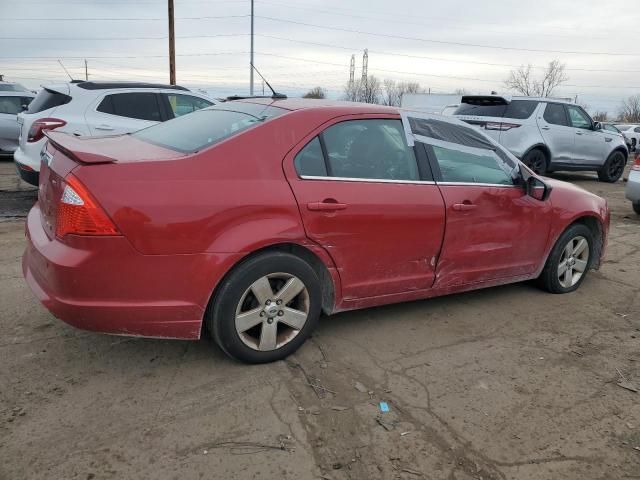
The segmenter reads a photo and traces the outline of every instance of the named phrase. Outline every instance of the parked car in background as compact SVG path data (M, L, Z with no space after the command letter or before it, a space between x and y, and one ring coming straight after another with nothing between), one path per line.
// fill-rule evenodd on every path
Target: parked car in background
M632 202L632 206L636 214L640 215L640 151L636 155L635 161L630 170L628 179L625 190L626 198Z
M455 113L456 117L483 130L537 173L542 174L559 170L582 171L596 171L600 180L606 182L615 182L622 176L628 156L628 150L623 138L619 134L601 129L599 122L594 122L583 108L570 102L557 99L525 97L479 96L463 96L461 105Z
M460 104L451 104L446 106L442 109L441 114L447 116L453 115L455 112L460 106Z
M17 115L26 109L36 95L29 91L23 91L3 89L6 85L0 82L0 157L8 157L12 156L18 146L18 141L20 133L20 126L17 120Z
M640 125L632 124L617 124L616 127L622 132L625 137L629 139L631 143L631 151L636 151L640 142Z
M630 153L633 149L633 145L631 141L621 130L617 128L614 124L605 122L601 122L600 124L602 129L619 134L623 137L624 140L628 150Z
M51 130L67 132L75 136L102 136L129 133L213 105L214 102L203 95L189 91L185 87L132 82L96 82L88 81L46 86L37 96L26 111L18 114L18 122L22 125L19 146L14 155L17 170L24 181L34 185L38 185L40 165L40 154L45 141L44 132Z
M104 138L79 138L57 131L46 131L49 141L43 154L39 200L27 217L27 246L23 259L23 273L33 292L56 317L83 329L120 334L197 340L203 331L210 332L221 349L234 358L255 363L279 360L296 350L312 332L321 314L431 297L532 279L551 293L567 293L578 289L590 269L599 267L610 222L606 201L573 185L537 176L494 140L455 118L409 112L377 105L295 99L276 100L264 98L223 103L131 134Z
M0 92L23 92L34 93L22 85L18 83L14 83L10 82L0 81Z

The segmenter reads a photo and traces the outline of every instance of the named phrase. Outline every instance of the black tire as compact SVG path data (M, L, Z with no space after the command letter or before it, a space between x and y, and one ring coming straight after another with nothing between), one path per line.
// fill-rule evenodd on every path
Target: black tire
M627 160L622 152L618 151L613 151L610 155L606 162L598 172L598 177L601 182L614 183L618 181L623 175L626 163Z
M218 289L206 314L206 324L215 341L226 354L235 359L248 363L267 363L282 359L296 351L316 327L321 311L321 284L315 271L308 263L296 256L288 253L274 251L260 254L250 258L236 266L225 278ZM289 340L278 348L265 351L258 350L259 345L249 346L245 341L252 338L246 331L242 338L236 327L236 313L241 301L247 301L249 288L257 281L268 275L283 275L295 277L301 281L306 289L304 302L308 311L306 321L301 329ZM278 338L289 336L288 325L278 322L279 317L273 317L277 326ZM256 342L261 342L262 329L267 319L261 311L264 321L254 327L257 338ZM285 281L277 278L269 280L272 290L278 281ZM255 303L250 309L261 309L255 298L248 298Z
M634 202L636 203L632 203L632 205L633 209L636 214L640 215L640 202Z
M582 224L574 224L567 229L559 238L550 253L543 270L538 279L539 286L550 293L559 294L569 293L574 291L581 285L593 263L594 243L594 237L592 231L586 226ZM562 286L559 276L559 268L567 245L577 237L581 237L587 240L588 246L588 258L586 261L586 268L575 284L568 286Z
M525 155L522 160L524 164L537 174L541 175L545 175L549 167L546 153L542 150L538 148L534 148Z

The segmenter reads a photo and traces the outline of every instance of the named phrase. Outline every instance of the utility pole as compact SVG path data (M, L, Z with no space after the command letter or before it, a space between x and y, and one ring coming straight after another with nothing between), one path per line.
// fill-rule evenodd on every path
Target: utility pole
M170 80L171 86L176 84L175 57L175 43L174 20L174 0L168 0L168 10L169 32L169 58Z
M354 83L355 69L355 54L352 54L350 63L349 82L349 89L353 88Z
M88 71L88 64L86 59L84 60L85 68L85 79L87 82L89 78Z
M250 91L250 95L253 96L254 92L254 70L253 66L254 62L254 0L251 0L251 9L250 32Z
M366 84L368 76L368 49L365 49L364 52L363 56L362 73L362 84Z

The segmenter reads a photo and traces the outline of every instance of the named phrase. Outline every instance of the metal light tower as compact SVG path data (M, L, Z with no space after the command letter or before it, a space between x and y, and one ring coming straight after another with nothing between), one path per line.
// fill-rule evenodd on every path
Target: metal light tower
M349 84L349 88L352 88L354 84L355 68L355 54L352 54L350 64Z
M250 91L250 95L253 96L254 92L254 70L253 66L254 62L254 0L251 0L251 10L250 33Z
M368 76L368 49L365 49L364 52L363 56L362 73L362 80L363 84L366 84Z

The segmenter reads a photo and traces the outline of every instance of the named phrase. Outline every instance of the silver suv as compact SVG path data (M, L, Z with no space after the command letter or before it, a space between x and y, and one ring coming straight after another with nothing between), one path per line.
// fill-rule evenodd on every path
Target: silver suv
M490 96L463 96L460 107L454 112L455 116L483 130L508 149L538 174L561 170L582 171L596 171L600 180L606 182L616 182L622 176L628 156L628 150L623 137L619 134L602 128L599 122L594 122L584 109L566 100L546 98Z

